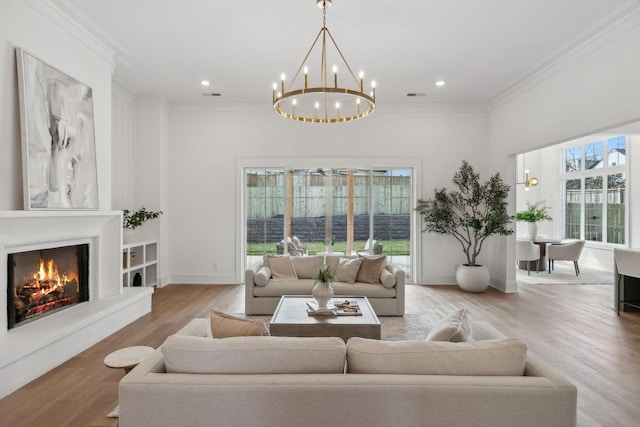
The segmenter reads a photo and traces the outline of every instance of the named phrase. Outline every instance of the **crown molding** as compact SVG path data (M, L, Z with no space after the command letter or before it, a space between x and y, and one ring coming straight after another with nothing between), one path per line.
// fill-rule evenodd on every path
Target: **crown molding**
M640 25L640 0L630 0L605 17L528 70L528 71L507 84L492 96L487 108L492 111L519 96L568 66L580 58L587 56L631 29Z
M108 61L113 70L117 61L125 66L129 64L126 59L130 54L125 48L109 36L85 15L67 0L22 0L27 4L39 12L55 24L96 53Z

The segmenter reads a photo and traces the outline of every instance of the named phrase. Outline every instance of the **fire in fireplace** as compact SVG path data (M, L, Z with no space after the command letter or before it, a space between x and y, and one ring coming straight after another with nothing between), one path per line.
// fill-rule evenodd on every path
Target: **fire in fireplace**
M8 255L8 303L7 308L9 329L23 323L85 301L89 301L88 266L89 244L84 244L13 253Z

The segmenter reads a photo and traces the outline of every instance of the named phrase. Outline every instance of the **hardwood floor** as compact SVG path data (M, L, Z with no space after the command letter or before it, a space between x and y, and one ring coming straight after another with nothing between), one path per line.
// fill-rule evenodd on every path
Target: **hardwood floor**
M455 286L407 286L407 314L428 314L435 319L461 305L468 306L470 320L486 320L508 335L521 338L530 349L560 370L578 386L578 425L583 426L640 426L640 313L623 313L619 318L612 308L612 287L608 285L574 285L522 285L518 294L504 294L491 289L481 294L464 293ZM117 387L125 372L103 366L103 359L108 353L123 347L135 345L159 346L167 336L175 332L195 317L205 317L212 308L232 313L243 313L244 287L236 286L171 285L155 291L152 312L0 401L0 426L117 426L117 420L105 417L118 403Z

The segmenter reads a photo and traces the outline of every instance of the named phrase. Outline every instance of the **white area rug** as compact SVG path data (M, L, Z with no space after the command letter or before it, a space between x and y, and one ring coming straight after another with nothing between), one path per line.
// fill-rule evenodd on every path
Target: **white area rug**
M576 277L572 261L556 261L554 270L550 274L546 271L532 272L529 277L526 270L516 269L516 282L526 284L613 284L613 272L611 271L590 268L586 266L580 266L580 275Z

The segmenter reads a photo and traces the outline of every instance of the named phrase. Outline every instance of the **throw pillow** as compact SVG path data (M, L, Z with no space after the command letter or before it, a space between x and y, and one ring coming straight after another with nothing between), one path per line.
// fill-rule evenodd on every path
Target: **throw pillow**
M468 341L469 331L466 315L466 308L463 307L448 315L436 324L429 333L426 339L428 341L440 341L463 342Z
M374 256L370 257L366 256L362 258L362 263L358 272L356 279L356 281L365 283L380 284L380 277L381 271L385 268L386 262L386 256Z
M354 283L358 274L362 260L361 258L357 258L353 259L341 257L338 264L335 274L337 281L349 283Z
M341 258L352 259L356 259L359 257L356 255L342 255L344 256L336 255L326 255L325 258L325 264L328 265L330 270L332 274L336 275L338 265Z
M271 275L273 279L288 280L297 279L295 272L293 268L290 256L282 256L280 257L269 257L268 265L271 270Z
M256 336L269 335L267 328L262 321L257 321L234 316L213 310L210 317L211 331L212 338L224 338L238 336Z
M381 271L380 276L380 281L385 288L392 288L395 286L396 282L396 276L386 269L386 268Z
M268 267L263 265L254 276L254 283L258 286L266 286L266 285L271 277L271 269Z

